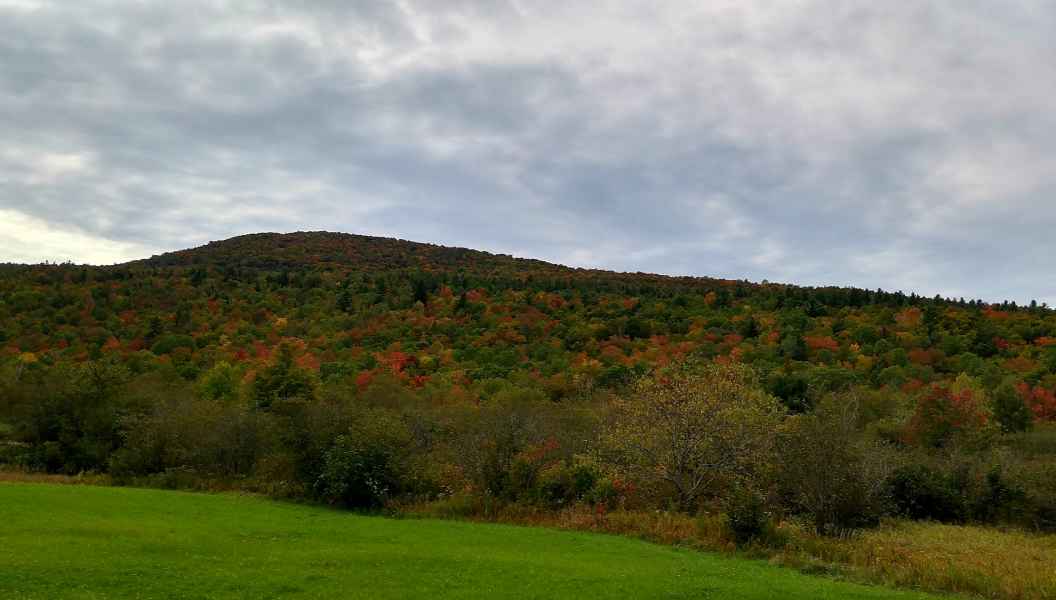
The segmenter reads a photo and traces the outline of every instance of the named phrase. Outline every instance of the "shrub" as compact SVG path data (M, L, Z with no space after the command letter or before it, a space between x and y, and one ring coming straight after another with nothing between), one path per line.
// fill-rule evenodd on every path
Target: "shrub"
M982 493L975 499L973 509L973 518L983 522L994 522L1021 523L1027 512L1027 493L1018 483L1007 478L999 467L994 466L987 472Z
M765 504L762 495L747 485L738 485L725 497L725 525L737 545L744 545L763 537L770 530L770 517L766 510Z
M160 338L151 348L151 352L159 356L169 354L179 348L184 348L194 350L196 346L194 338L188 335L182 334L169 334Z
M897 514L913 519L928 519L945 522L958 522L963 520L966 508L963 497L944 474L924 465L916 464L905 466L895 470L888 479L886 483L893 509Z
M316 496L326 502L352 508L377 508L383 506L389 499L403 490L402 463L406 457L404 450L409 442L409 434L400 419L382 410L369 411L346 433L337 437L324 455L322 469L314 485Z
M857 429L857 401L854 396L831 397L813 414L797 416L791 420L781 442L783 456L779 476L781 495L792 511L808 516L817 532L826 535L840 535L847 530L875 525L886 510L885 480L892 467L889 449L865 439Z
M1032 427L1034 416L1020 392L1012 382L1005 382L994 390L991 405L994 418L1004 433L1013 433L1027 431Z
M561 462L544 469L540 474L535 493L538 501L551 508L558 508L582 501L589 497L598 479L598 475L593 468L587 465L572 465Z

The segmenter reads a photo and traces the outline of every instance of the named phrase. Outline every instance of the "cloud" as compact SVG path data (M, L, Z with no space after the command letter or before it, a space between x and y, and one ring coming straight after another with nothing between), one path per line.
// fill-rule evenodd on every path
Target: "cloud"
M29 251L33 237L0 246L0 261L57 255L105 263L259 230L331 229L474 247L584 266L892 289L969 297L1056 300L1046 258L1054 255L1056 116L1050 108L1056 85L1055 10L1046 2L885 4L863 2L700 3L484 1L148 3L0 1L0 211L30 221L53 254Z
M152 251L149 247L101 238L76 230L58 229L48 223L13 210L0 209L0 254L5 262L28 263L57 262L71 262L93 264L108 264L138 259L150 255Z

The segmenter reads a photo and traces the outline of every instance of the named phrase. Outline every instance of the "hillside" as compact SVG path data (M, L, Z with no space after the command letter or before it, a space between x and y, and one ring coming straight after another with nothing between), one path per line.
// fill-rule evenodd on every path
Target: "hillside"
M771 379L772 389L788 402L806 402L845 380L877 387L919 385L966 373L983 378L991 388L1010 375L1038 389L1039 398L1056 387L1056 318L1050 310L937 299L849 288L816 288L575 269L533 260L383 238L318 232L248 235L113 267L7 266L0 287L0 345L7 356L49 362L114 356L142 361L164 359L190 380L219 360L240 363L266 358L281 340L297 340L304 360L325 377L341 374L368 377L384 371L419 386L432 379L467 383L518 372L550 379L556 389L578 376L605 385L624 382L628 374L684 356L723 357L753 364Z

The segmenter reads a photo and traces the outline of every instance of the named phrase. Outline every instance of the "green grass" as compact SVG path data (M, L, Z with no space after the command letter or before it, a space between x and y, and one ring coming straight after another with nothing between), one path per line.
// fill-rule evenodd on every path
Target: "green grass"
M930 598L934 596L864 586L809 576L761 562L655 545L633 539L567 531L428 520L394 520L233 495L207 495L140 489L0 483L0 598L411 598L559 598L888 599Z

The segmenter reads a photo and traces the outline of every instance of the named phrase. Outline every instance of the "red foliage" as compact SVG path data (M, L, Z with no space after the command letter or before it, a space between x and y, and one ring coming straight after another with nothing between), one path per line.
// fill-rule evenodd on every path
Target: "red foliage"
M373 371L361 371L357 376L355 380L356 385L361 389L368 387L371 383L373 379L374 375Z
M1038 420L1052 421L1056 421L1056 393L1039 386L1032 387L1028 384L1024 383L1017 384L1017 389L1030 409Z
M812 350L829 350L835 352L839 350L839 344L836 340L829 336L821 336L817 337L807 336L804 339L805 344Z
M266 345L259 341L255 341L253 346L254 352L255 357L262 360L266 360L270 358L271 354L271 350Z
M740 344L743 340L743 338L740 334L732 333L724 336L723 341L726 344L733 346Z
M376 353L376 360L380 363L389 367L389 368L394 375L398 375L402 373L405 368L418 362L414 356L403 352L399 350L390 350L392 351Z
M918 398L916 410L908 425L906 436L909 441L934 446L942 446L955 434L979 430L989 422L989 415L982 396L969 388L957 393L945 385L934 385Z
M320 367L320 361L316 356L310 353L305 353L298 357L295 362L300 367L307 370L318 371Z

